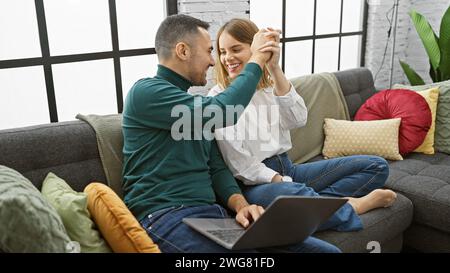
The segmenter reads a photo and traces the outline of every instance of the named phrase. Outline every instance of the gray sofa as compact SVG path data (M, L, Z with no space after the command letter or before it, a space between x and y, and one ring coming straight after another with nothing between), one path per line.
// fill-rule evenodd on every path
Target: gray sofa
M364 247L362 242L377 241L381 243L381 252L388 252L401 250L403 229L403 242L404 250L409 251L434 252L450 252L450 155L439 153L432 155L427 155L415 153L411 153L401 161L390 161L390 173L386 186L398 193L398 200L391 208L372 211L362 216L365 229L354 233L323 232L316 236L337 245L347 252L360 252ZM376 93L371 72L364 68L335 72L344 94L351 118L353 118L360 106L371 96ZM311 160L322 160L322 157L317 157Z
M379 243L381 252L398 252L406 247L426 252L450 252L450 155L438 154L431 156L416 154L407 157L404 161L392 162L387 186L398 192L398 199L392 207L374 210L362 216L365 229L361 231L344 233L331 231L316 233L315 236L335 244L345 252L363 252L378 251L377 245ZM80 121L69 121L0 131L0 165L5 165L18 171L25 176L39 189L47 173L51 171L64 179L77 191L82 191L86 185L93 181L106 181L98 150L95 133L88 124ZM335 73L343 90L352 117L361 104L375 92L372 76L368 69L360 68ZM312 160L322 160L321 156Z

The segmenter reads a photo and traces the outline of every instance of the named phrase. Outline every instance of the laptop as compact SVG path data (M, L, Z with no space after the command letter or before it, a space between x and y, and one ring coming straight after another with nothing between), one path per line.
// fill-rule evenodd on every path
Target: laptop
M265 211L257 221L252 222L250 226L246 229L236 222L234 218L219 219L209 218L184 218L183 222L195 230L226 248L232 250L254 249L256 248L286 245L301 242L316 231L319 226L327 220L336 211L347 202L347 199L330 197L282 196L278 196L265 210Z

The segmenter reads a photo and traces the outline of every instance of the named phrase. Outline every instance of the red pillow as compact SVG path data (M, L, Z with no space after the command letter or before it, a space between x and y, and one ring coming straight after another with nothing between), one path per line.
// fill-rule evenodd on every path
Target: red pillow
M368 99L359 109L355 116L355 120L377 120L397 118L401 118L401 123L399 131L399 148L400 154L405 155L413 151L422 144L432 123L432 116L431 111L425 99L419 93L405 89L395 89L393 90L384 90L379 92Z

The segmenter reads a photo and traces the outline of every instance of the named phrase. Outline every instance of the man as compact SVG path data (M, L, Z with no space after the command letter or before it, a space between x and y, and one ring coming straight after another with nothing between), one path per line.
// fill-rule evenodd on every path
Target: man
M171 116L172 110L176 107L182 105L189 108L194 120L197 107L216 106L226 112L226 105L240 105L247 106L254 93L262 73L262 68L271 56L269 47L278 46L274 41L279 36L279 32L262 30L255 35L252 45L252 57L243 71L225 92L215 97L192 96L186 92L190 86L206 84L206 71L215 64L211 54L213 48L208 31L209 25L205 22L186 15L174 15L166 18L160 26L156 35L156 47L159 63L157 75L153 78L141 79L132 87L126 99L123 115L124 151L124 201L163 252L226 252L227 250L188 227L181 220L186 217L203 217L220 218L229 217L226 209L217 203L223 204L236 213L236 221L245 227L258 218L264 211L262 207L248 204L230 172L222 160L215 141L182 139L176 141L171 134L171 130L178 117ZM323 241L311 237L300 244L284 248L283 251L304 252L339 252L337 248ZM201 116L201 126L213 118ZM226 117L222 117L219 127L226 127ZM192 128L182 128L182 130L195 130Z

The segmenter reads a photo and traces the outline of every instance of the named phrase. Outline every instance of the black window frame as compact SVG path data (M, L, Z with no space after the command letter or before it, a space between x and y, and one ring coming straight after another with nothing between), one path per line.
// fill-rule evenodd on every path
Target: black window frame
M367 33L368 5L367 1L362 1L364 2L363 13L363 25L361 31L351 32L342 32L343 13L344 1L346 0L341 0L340 7L340 24L338 33L317 35L316 33L317 13L317 0L314 0L313 32L313 34L308 36L300 36L286 37L286 0L282 0L282 38L280 40L282 48L281 63L282 61L282 70L285 71L285 63L286 47L286 43L293 42L301 41L312 40L312 57L311 74L315 73L315 58L316 40L321 39L339 37L338 56L338 72L341 67L341 49L342 37L348 36L352 36L361 35L361 46L360 67L363 67L365 64L365 57Z
M36 18L37 16L39 38L41 49L42 57L28 58L5 60L0 60L0 69L28 67L31 66L43 66L46 87L48 107L50 118L50 122L58 122L57 106L56 102L52 68L52 65L66 63L107 59L113 59L115 79L116 91L117 109L118 113L122 113L123 109L123 99L122 80L120 58L125 57L147 55L156 54L155 48L143 48L127 50L120 50L119 47L116 5L116 0L108 0L109 4L109 12L112 43L112 51L52 56L50 54L46 19L45 15L44 0L35 0ZM166 16L178 14L178 5L177 0L166 0Z

